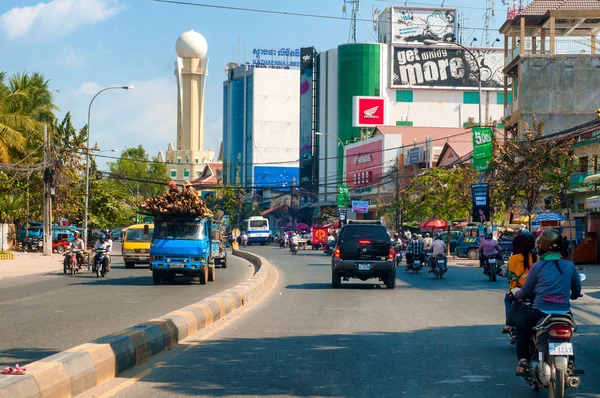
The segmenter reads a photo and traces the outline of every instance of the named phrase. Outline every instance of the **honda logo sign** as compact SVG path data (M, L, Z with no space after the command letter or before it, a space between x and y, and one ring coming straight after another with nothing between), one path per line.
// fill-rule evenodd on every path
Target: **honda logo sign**
M372 127L386 124L386 100L382 97L371 97L355 96L353 99L353 127Z

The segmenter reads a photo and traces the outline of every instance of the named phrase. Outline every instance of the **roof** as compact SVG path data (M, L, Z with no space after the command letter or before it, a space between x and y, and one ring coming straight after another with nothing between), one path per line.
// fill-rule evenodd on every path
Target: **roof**
M192 181L192 185L196 186L211 185L217 185L222 181L220 181L222 174L223 165L222 162L206 162L204 168L202 172L198 178Z
M520 15L544 15L549 11L569 11L574 10L578 11L595 10L600 10L600 0L535 0L523 9Z
M463 137L468 137L467 140L471 138L471 130L463 128L431 127L390 126L377 126L374 132L374 135L385 134L402 134L402 144L406 146L412 144L416 141L417 144L424 144L427 137L439 141L433 145L437 146L442 146L443 139L451 139L455 136Z
M473 151L473 146L472 141L466 141L452 142L450 141L445 143L443 148L437 160L436 167L440 167L453 165L462 163L468 160Z

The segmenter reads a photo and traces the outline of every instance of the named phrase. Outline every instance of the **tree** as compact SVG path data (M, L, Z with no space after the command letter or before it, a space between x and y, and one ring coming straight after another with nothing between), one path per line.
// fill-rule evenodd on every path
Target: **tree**
M101 228L112 228L116 226L127 225L131 223L135 218L137 211L137 203L133 203L126 192L113 183L107 180L91 180L90 188L89 215L89 225Z
M559 141L544 139L544 122L537 123L534 117L532 129L528 123L524 123L525 135L522 141L512 140L503 145L497 145L494 158L495 176L502 184L502 188L499 193L499 199L509 208L514 204L522 206L529 218L529 226L531 230L531 216L536 206L543 206L543 200L545 196L559 197L570 174L568 165L573 159L570 141Z
M246 193L243 188L233 187L225 187L217 190L214 195L210 195L207 199L207 207L213 211L220 210L231 217L231 226L238 226L248 211L244 207L244 200L246 197Z
M0 196L0 221L7 222L12 222L22 217L24 213L26 204L25 205L25 200L22 196L15 194L5 194Z
M139 202L148 197L156 196L163 193L169 180L167 172L167 166L156 158L150 159L143 146L139 145L138 147L132 148L127 148L116 162L109 163L109 167L113 183L115 183L122 187L131 196L136 197Z

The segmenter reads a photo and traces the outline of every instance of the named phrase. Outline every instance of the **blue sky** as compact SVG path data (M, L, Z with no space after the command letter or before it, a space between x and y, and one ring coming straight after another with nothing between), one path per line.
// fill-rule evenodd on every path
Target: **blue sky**
M203 34L208 42L209 73L205 100L206 146L216 151L222 138L222 83L225 78L224 67L227 62L238 60L238 40L241 60L251 61L251 48L296 48L313 45L319 50L327 50L347 41L350 23L346 21L307 18L165 4L143 0L1 0L0 5L0 68L9 74L26 71L43 73L56 91L56 101L63 114L71 110L76 127L86 124L88 101L101 88L111 85L135 85L135 89L130 91L112 90L99 96L93 104L91 127L91 141L106 150L143 145L152 157L176 140L176 89L174 76L175 42L182 32L193 29ZM199 3L324 15L342 16L343 0L315 0L293 1L271 0L189 0ZM464 12L467 26L482 28L485 0L446 0L445 7L457 7ZM404 5L404 1L362 0L360 14L366 19L371 17L372 5L382 10L391 5ZM499 37L497 30L504 20L506 14L500 0L496 0L496 14L491 38ZM373 41L372 36L363 22L358 22L357 41ZM410 6L440 6L442 1L421 0L405 2ZM465 36L476 35L481 42L482 31L467 30Z

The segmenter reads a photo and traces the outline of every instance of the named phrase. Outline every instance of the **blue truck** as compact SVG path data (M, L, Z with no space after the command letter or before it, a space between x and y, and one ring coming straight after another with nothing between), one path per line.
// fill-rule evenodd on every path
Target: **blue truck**
M164 281L168 282L174 280L176 276L197 277L202 285L215 280L215 269L213 257L211 251L211 233L213 226L213 217L197 217L189 215L165 215L155 217L154 233L150 248L150 267L154 284L159 285Z

